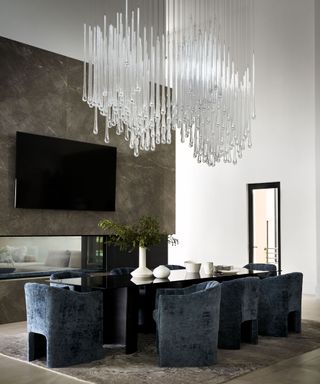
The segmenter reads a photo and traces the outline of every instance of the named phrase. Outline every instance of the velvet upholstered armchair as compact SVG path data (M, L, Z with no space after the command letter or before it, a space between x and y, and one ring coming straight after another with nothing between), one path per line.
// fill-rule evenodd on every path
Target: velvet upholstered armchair
M180 270L185 269L185 267L180 265L170 264L166 264L168 265L164 265L170 270Z
M267 276L266 277L276 276L277 274L277 268L274 264L262 263L251 263L244 265L243 269L244 268L246 268L250 270L256 270L267 271L269 272Z
M220 297L220 283L213 281L202 283L185 288L176 289L172 288L164 289L158 289L156 299L156 308L153 315L157 325L157 345L159 356L159 365L170 367L203 366L207 366L216 362L217 358L217 348L219 321Z
M297 333L301 333L301 304L302 290L303 274L299 272L294 272L278 276L266 278L261 280L259 303L259 317L258 321L259 325L259 335L280 336L284 337L288 336L288 331L292 331Z
M258 306L260 279L256 277L246 277L228 281L226 281L221 284L221 296L220 315L219 336L218 347L226 349L239 349L242 341L246 341L254 344L258 342Z
M89 277L90 275L89 273L82 271L57 271L59 272L55 272L50 275L50 280L65 279L82 277L83 278ZM59 284L52 282L51 281L49 286L54 287L67 289L74 290L84 290L80 288L82 287L78 287L78 289L76 289L76 286L69 285L63 284Z
M115 267L117 268L113 268L110 272L110 275L128 275L136 268L132 267Z
M100 359L104 356L103 346L102 299L102 292L97 291L84 293L52 287L43 284L31 283L26 283L25 288L27 319L28 341L28 360L31 361L46 355L47 365L50 368L68 366Z

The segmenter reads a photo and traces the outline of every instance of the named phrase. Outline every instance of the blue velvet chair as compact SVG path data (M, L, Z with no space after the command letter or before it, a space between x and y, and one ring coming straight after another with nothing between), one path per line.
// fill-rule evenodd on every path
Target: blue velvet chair
M220 323L219 328L219 337L218 344L219 348L230 349L240 349L241 341L245 341L255 344L258 342L258 306L260 279L256 277L246 277L229 281L225 281L221 285Z
M301 333L301 304L302 290L303 274L299 272L295 272L273 277L266 278L261 280L261 285L259 303L259 316L258 320L259 324L259 334L264 335L285 337L288 336L288 331L292 331L297 333Z
M132 267L115 267L117 268L113 268L110 272L110 275L128 275L136 268Z
M214 281L210 281L191 286L186 288L174 289L158 289L156 297L156 308L154 312L154 319L157 325L157 345L159 356L159 365L169 367L206 366L211 365L217 361L217 347L219 323L220 293L220 284Z
M269 271L268 275L264 277L278 276L277 275L277 268L274 264L260 263L248 263L250 264L246 264L243 268L246 268L250 270L254 270Z
M185 267L183 266L171 264L167 264L166 267L171 270L178 270L185 269Z
M28 339L28 361L32 361L46 355L47 367L51 368L68 366L100 359L104 356L103 346L103 333L102 292L98 291L83 293L48 286L43 284L31 283L26 283L25 288Z
M82 271L57 271L59 272L55 272L50 275L50 280L65 279L81 277L89 277L90 275L89 273ZM77 287L64 284L60 284L52 282L50 282L50 286L54 287L67 289L72 290L77 290ZM79 290L81 290L81 287L79 287Z

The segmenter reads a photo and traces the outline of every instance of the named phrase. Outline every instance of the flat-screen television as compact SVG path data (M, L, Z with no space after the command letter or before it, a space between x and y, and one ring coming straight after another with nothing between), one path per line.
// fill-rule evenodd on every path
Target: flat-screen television
M117 152L115 147L81 142L21 132L16 132L16 168L15 191L15 208L76 210L115 211L116 177L116 170Z

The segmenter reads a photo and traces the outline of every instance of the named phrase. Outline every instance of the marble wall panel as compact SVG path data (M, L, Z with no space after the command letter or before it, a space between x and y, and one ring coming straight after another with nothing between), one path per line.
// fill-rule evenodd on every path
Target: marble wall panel
M0 280L0 324L3 324L13 322L26 321L26 308L25 303L24 284L28 282L34 282L43 284L47 282L49 277L42 278L18 279L4 280Z
M14 194L15 162L15 131L22 131L94 143L103 144L103 131L96 136L92 135L93 111L81 100L82 86L82 62L0 37L0 235L88 235L101 233L97 226L100 219L108 217L123 222L132 222L138 217L145 214L158 216L163 229L171 233L175 233L175 148L174 137L171 145L159 145L155 152L144 153L136 159L121 135L117 136L112 129L110 145L118 148L116 212L106 212L20 209L13 208Z

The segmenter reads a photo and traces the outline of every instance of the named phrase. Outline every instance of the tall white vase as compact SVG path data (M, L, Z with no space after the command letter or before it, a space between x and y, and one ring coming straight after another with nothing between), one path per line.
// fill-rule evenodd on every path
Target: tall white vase
M153 274L151 270L146 267L146 248L144 247L139 247L139 267L132 272L131 275L136 279L147 279L153 276Z

